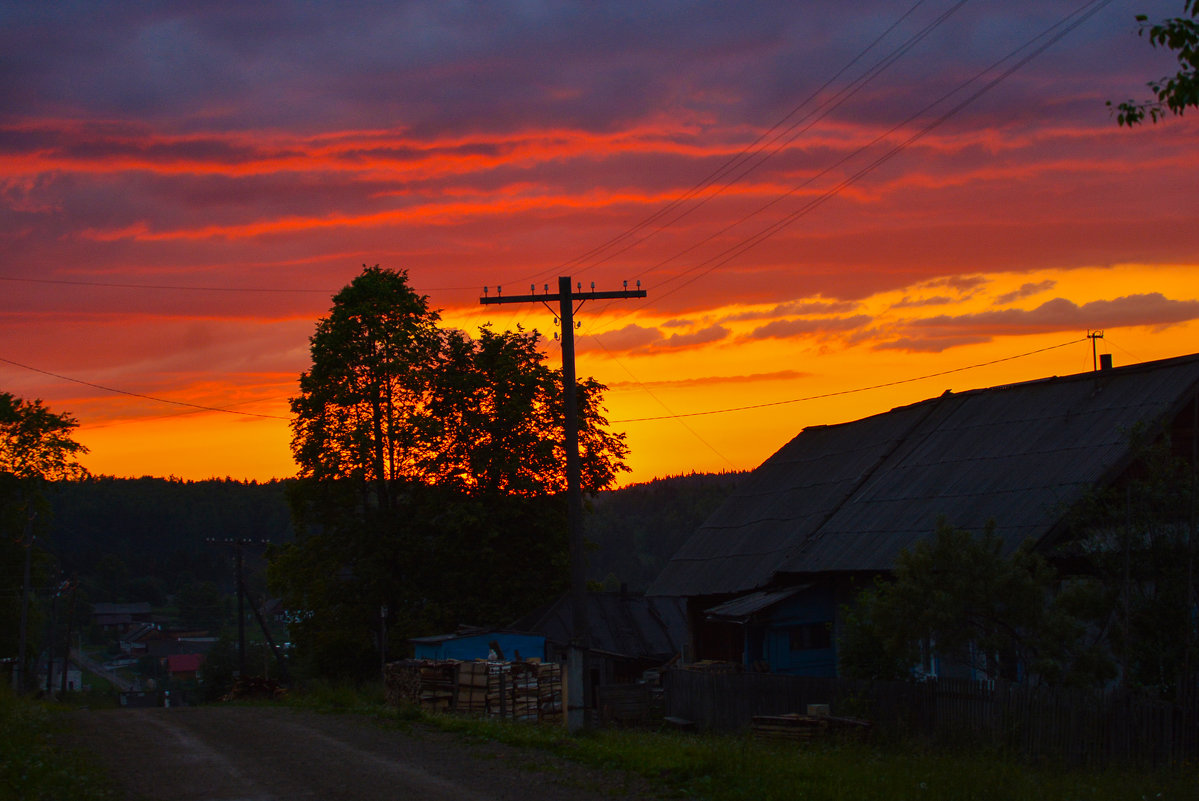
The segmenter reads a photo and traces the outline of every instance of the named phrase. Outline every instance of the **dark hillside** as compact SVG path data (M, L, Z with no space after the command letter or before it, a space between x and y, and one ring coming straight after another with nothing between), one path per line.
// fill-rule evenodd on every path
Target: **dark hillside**
M99 477L56 485L49 494L53 511L45 547L58 557L66 573L80 576L93 601L127 602L146 601L158 605L190 584L211 582L227 593L232 593L231 549L206 541L241 538L285 542L294 536L283 481L262 483L215 480L193 482L174 479ZM640 591L646 587L678 547L728 495L745 474L696 474L661 479L603 493L591 501L585 524L589 550L589 579ZM247 548L250 581L260 585L260 547Z
M604 583L614 590L624 583L632 592L644 591L679 547L729 495L748 473L720 473L716 474L695 474L665 478L602 493L591 502L591 511L585 518L585 530L588 543L588 579Z
M94 600L162 602L162 598L193 582L211 582L231 592L230 549L207 542L209 538L220 540L239 538L280 542L293 537L284 482L259 483L216 480L194 482L146 477L135 479L100 477L56 485L48 495L53 509L46 547L60 558L64 571L81 576Z

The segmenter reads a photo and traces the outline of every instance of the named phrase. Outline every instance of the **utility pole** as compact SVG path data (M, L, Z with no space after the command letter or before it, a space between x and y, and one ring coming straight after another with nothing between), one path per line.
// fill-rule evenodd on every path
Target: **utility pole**
M1092 342L1093 368L1093 371L1098 371L1097 352L1096 346L1098 341L1096 340L1104 337L1104 330L1098 330L1096 331L1088 331L1087 336Z
M73 576L69 581L70 591L68 606L63 667L60 677L60 697L65 698L68 687L68 670L71 657L71 636L74 625L76 592L78 582L77 577Z
M30 586L31 582L31 553L34 540L33 525L35 515L31 506L27 511L25 530L22 542L24 549L23 582L22 587L19 629L19 642L17 660L13 674L14 690L19 694L24 692L28 683L26 670L28 666L26 655L27 647L28 612Z
M247 593L244 580L244 544L254 542L269 544L270 540L254 540L240 537L223 541L233 545L235 554L235 579L237 592L238 612L238 678L246 678L246 651L245 614L244 610ZM282 654L270 634L268 627L256 604L252 604L251 608L263 634L277 661L282 679L287 680L288 674ZM208 537L207 542L217 543L222 541Z
M583 728L586 704L585 681L585 656L590 644L586 612L585 557L583 543L583 511L578 433L578 419L574 341L574 317L576 300L580 305L587 300L641 298L647 297L638 280L636 290L628 290L626 280L624 290L596 292L593 282L590 292L583 292L580 284L572 292L570 276L559 277L557 295L551 295L547 283L541 295L535 294L535 286L530 286L530 294L504 297L500 286L495 296L489 296L486 286L480 303L484 305L511 303L558 303L557 315L561 322L561 336L565 424L570 570L570 593L572 612L572 641L568 650L566 712L569 731L576 732Z

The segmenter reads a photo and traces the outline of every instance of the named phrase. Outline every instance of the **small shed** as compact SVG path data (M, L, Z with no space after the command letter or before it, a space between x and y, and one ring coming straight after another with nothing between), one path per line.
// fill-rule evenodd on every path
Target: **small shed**
M588 680L592 686L637 682L646 670L660 667L682 653L687 635L685 606L681 598L652 598L630 592L589 592L586 596L586 615L589 643L587 662ZM517 622L516 627L538 632L547 638L547 659L563 660L567 644L571 641L573 616L571 597L567 594L560 597L557 601Z
M63 677L64 662L66 662L66 688L68 692L80 691L82 687L82 673L79 667L60 657L55 657L50 663L49 687L53 693L59 692L63 685L62 681ZM47 676L46 663L44 659L39 664L37 687L44 689L47 685Z

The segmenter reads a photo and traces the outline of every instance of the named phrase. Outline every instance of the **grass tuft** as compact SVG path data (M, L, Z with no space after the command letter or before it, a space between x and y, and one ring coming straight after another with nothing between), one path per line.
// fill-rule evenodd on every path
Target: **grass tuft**
M119 797L100 767L82 755L55 746L56 740L65 727L63 716L64 709L27 698L15 696L11 688L4 686L0 691L0 801L57 801L61 799L76 801L105 801Z
M887 745L770 743L739 736L634 729L597 729L573 737L561 727L450 715L425 714L415 707L391 708L381 704L381 693L357 688L317 688L315 694L300 693L289 701L309 708L367 713L383 724L419 722L479 742L496 742L549 753L593 767L640 776L664 795L717 801L975 801L1190 801L1199 786L1199 765L1159 771L1124 768L1086 770L1034 764L980 750L945 750L906 744Z

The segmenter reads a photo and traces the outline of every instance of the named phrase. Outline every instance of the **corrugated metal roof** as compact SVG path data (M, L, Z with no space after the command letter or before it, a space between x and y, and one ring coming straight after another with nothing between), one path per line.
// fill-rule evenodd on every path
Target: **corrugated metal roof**
M729 621L743 621L760 611L767 609L809 587L811 585L801 584L784 589L772 591L759 591L740 597L705 610L705 616L710 619Z
M685 606L679 598L654 598L624 593L587 593L587 616L591 649L624 656L668 659L683 650L687 634ZM565 645L571 640L572 617L570 597L565 595L547 609L517 622L513 625L542 634L552 641Z
M1009 551L1028 538L1040 540L1087 489L1108 480L1131 457L1131 432L1141 425L1157 425L1194 395L1199 384L1199 355L943 396L849 423L806 429L764 463L679 550L650 589L650 595L685 596L743 593L766 587L779 574L890 570L899 552L932 533L940 516L959 527L980 531L991 519Z

